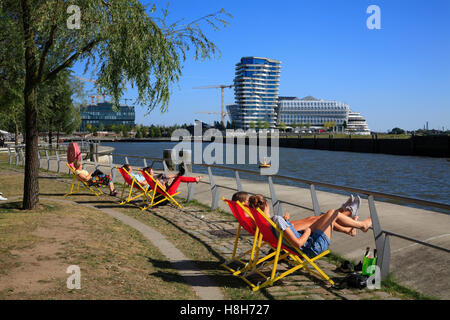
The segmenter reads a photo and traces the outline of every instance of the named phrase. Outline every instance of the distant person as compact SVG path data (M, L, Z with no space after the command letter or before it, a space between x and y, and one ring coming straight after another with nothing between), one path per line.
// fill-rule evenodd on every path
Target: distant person
M82 164L80 159L76 159L73 164L76 172L77 176L87 183L90 186L99 186L104 185L109 187L110 192L110 196L117 196L118 192L116 191L110 175L106 175L101 171L97 169L91 174L86 170L82 169Z
M261 195L249 196L249 206L252 208L260 208L267 216L272 218L275 224L283 231L283 235L294 245L311 258L318 255L328 249L331 239L331 234L336 225L339 225L338 231L347 233L353 236L357 235L355 228L367 233L372 223L371 217L362 221L358 221L348 216L353 214L348 210L349 206L346 206L348 212L339 212L341 208L336 210L332 209L316 218L308 227L306 223L301 229L298 229L285 218L289 217L273 216L271 217L269 207L265 198Z

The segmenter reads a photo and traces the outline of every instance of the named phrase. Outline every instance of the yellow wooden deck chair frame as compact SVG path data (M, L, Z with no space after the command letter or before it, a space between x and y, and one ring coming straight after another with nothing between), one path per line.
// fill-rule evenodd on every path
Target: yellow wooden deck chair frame
M70 190L67 194L64 195L64 197L68 196L78 192L83 189L85 189L89 190L97 196L104 194L101 189L96 186L90 186L87 182L83 180L79 177L78 176L75 169L67 163L66 164L70 171L73 175L72 184ZM77 182L77 184L76 188L74 191L74 187Z
M124 180L124 181L120 198L121 200L118 204L123 205L139 198L144 197L143 202L149 197L149 192L151 192L150 188L146 188L141 185L124 167L114 167L120 172ZM126 198L124 200L124 193L127 187L131 188L128 193ZM142 210L146 210L146 207L141 207L137 206ZM125 176L121 170L125 172L126 176Z
M255 264L258 260L259 250L267 243L262 243L262 237L251 215L250 217L254 225L254 229L249 225L249 221L242 217L242 211L233 212L232 201L226 199L222 196L222 200L229 205L230 209L238 222L232 255L229 260L220 265L229 271L235 276L239 277L251 286L255 286L247 278L247 274L250 273L256 272L260 274L260 276L265 277L265 275L261 273L255 268ZM249 234L253 234L252 248L248 250L238 255L237 256L237 251L239 244L240 235L241 229L246 230ZM243 267L241 268L234 269L228 265L237 262ZM237 204L235 210L242 210Z
M256 210L259 215L258 217L253 216L250 210L238 201L238 205L250 215L256 222L263 237L270 232L276 240L276 247L273 242L269 243L275 250L275 251L254 263L255 266L272 257L275 258L271 261L272 267L271 274L264 282L260 283L256 286L252 285L252 290L256 291L262 288L273 285L277 281L293 273L298 270L303 268L311 274L323 279L333 285L334 285L334 281L329 278L314 262L330 253L330 250L326 250L313 258L310 258L299 249L294 246L288 239L283 237L283 231L278 228L272 220L268 217L258 208ZM278 263L284 258L290 258L292 267L280 274L277 271ZM272 234L272 230L268 228L261 229L263 224L268 225L273 228L278 232L278 237ZM283 239L291 246L287 247L283 243ZM266 241L268 237L262 240Z
M181 192L177 192L171 195L165 190L157 180L152 177L149 173L145 171L141 171L145 178L152 192L148 197L148 201L147 205L144 210L151 208L159 204L164 201L168 201L178 208L182 209L182 206L172 197L179 194Z

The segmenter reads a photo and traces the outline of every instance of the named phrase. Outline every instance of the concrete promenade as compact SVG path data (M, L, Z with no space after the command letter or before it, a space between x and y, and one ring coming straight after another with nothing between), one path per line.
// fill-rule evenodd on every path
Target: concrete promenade
M391 254L390 272L394 273L394 279L401 284L416 290L426 295L450 300L450 257L448 253L391 236L390 238ZM378 201L375 201L381 227L384 231L389 231L444 247L450 249L450 215ZM355 238L339 233L333 233L330 249L339 255L355 262L361 261L366 247L375 248L374 234L370 229L366 234L358 230L357 236ZM303 208L282 204L284 212L289 211L291 215L291 220L299 219L313 215L310 189L281 185L274 180L277 199L297 204ZM316 191L321 210L325 212L330 209L337 208L346 200L347 196L321 191ZM194 199L203 204L211 205L211 193L208 175L203 174L202 183L194 184ZM270 197L268 184L249 180L241 179L243 190L253 193L259 193L265 196ZM236 189L236 183L234 178L214 176L215 184ZM367 199L362 199L359 216L362 220L370 216ZM220 197L230 198L235 191L219 187L219 193ZM179 190L181 198L187 198L187 186L182 185ZM218 207L229 212L228 207L220 199ZM56 161L50 160L50 171L56 171ZM109 165L99 167L102 171L109 174ZM93 168L93 164L85 163L85 168L91 172ZM122 182L122 178L117 173L115 182ZM46 160L42 159L42 167L47 168ZM61 166L63 172L69 172L65 167Z

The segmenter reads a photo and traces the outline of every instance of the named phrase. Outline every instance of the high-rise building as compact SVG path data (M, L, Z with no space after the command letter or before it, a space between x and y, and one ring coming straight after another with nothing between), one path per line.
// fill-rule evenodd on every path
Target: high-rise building
M104 128L110 127L113 125L128 125L133 128L135 124L135 111L133 106L121 105L119 111L115 113L112 103L104 102L93 105L89 105L81 110L81 115L82 121L81 126L81 130L84 131L86 130L88 124L89 124L97 128L102 125Z
M235 89L235 105L231 105L227 106L230 117L235 127L245 129L259 126L272 128L276 126L276 114L275 109L277 106L279 82L281 62L273 59L256 57L244 57L236 64L234 81Z

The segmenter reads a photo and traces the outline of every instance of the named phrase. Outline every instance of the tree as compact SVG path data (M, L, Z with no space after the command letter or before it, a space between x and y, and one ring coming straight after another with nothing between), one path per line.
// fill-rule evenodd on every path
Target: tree
M194 49L194 59L212 58L218 51L216 45L209 40L200 28L201 21L207 23L217 30L221 25L225 26L229 23L221 17L228 14L223 10L203 17L185 25L180 22L167 24L168 9L162 11L162 17L156 16L155 6L149 11L137 0L78 0L76 4L78 8L82 8L82 15L67 14L68 3L60 0L0 0L0 39L12 38L13 42L10 48L15 51L14 55L23 55L24 84L23 91L26 139L26 151L23 205L23 209L35 209L39 203L38 119L37 89L44 83L54 78L62 71L71 68L75 62L85 61L86 70L93 65L97 71L96 78L102 94L110 96L117 110L127 82L136 86L138 93L138 102L150 111L157 106L164 112L168 106L171 84L178 81L186 54L190 50ZM8 58L8 54L2 49L0 62ZM80 20L79 29L72 21Z
M405 134L405 130L404 130L400 128L396 127L392 129L389 133L390 134L397 134L397 135L401 134Z

